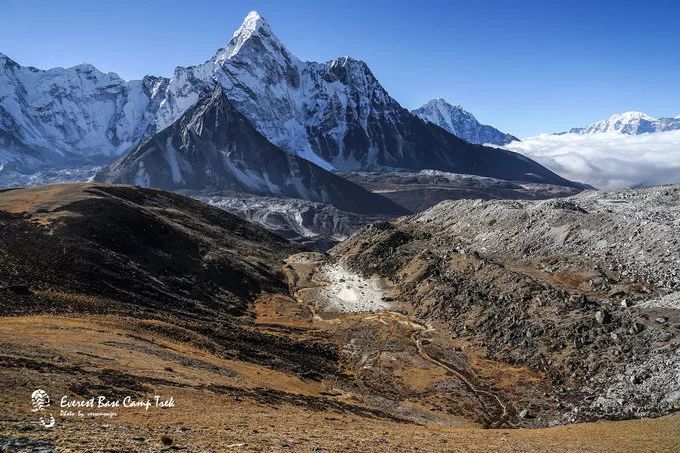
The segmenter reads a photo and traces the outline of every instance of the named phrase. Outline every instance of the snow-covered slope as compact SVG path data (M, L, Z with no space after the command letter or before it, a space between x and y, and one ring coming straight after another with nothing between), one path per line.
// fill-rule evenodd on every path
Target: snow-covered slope
M168 87L168 94L159 111L159 128L173 120L183 106L197 98L205 86L218 81L234 105L252 121L256 128L272 142L288 152L305 158L327 169L342 170L380 170L388 168L426 169L432 168L473 172L477 164L469 161L485 157L467 156L473 149L448 137L442 140L441 133L430 126L425 126L389 96L364 62L344 57L324 63L302 62L290 52L273 33L268 23L257 12L251 12L229 43L204 64L187 68L178 68Z
M490 126L479 123L475 117L469 112L465 110L459 105L452 105L443 99L439 98L430 100L420 108L410 111L415 115L426 121L433 123L443 128L453 134L471 143L482 144L491 144L503 146L518 139L512 135L504 133Z
M232 103L253 122L256 128L272 142L288 152L305 158L327 169L345 170L386 166L400 166L400 159L408 140L401 135L404 110L387 93L377 81L365 63L346 57L324 63L302 62L290 52L273 33L268 23L257 12L251 12L228 44L204 64L186 68L178 68L168 86L166 97L159 110L157 125L162 127L170 123L189 105L197 99L201 91L215 82L221 84Z
M517 180L563 184L570 183L532 161L516 154L472 145L431 124L424 122L399 105L380 84L364 62L344 57L324 63L304 62L295 57L273 33L268 23L257 12L251 12L228 44L202 65L177 69L168 86L157 116L157 129L170 123L206 90L219 83L233 105L250 120L258 131L283 150L306 159L326 169L342 170L435 169Z
M473 145L413 115L390 97L364 62L344 57L324 63L303 62L289 52L259 13L251 12L226 46L203 64L177 68L170 79L148 77L141 81L125 82L113 74L104 74L89 66L42 71L5 63L3 86L12 87L1 95L0 146L8 160L19 155L28 168L68 157L81 159L94 153L109 155L119 153L136 145L174 122L203 95L209 95L218 84L233 106L250 120L258 132L286 152L301 157L326 169L342 170L433 169L523 181L570 185L567 181L534 162L514 153ZM28 98L41 100L37 104Z
M146 77L142 80L126 82L114 73L102 73L91 65L83 64L68 69L56 68L45 71L19 65L5 55L0 54L0 169L9 170L30 171L46 165L59 165L71 162L81 163L101 157L121 154L136 144L153 130L156 110L160 102L159 95L163 93L167 80L154 77Z
M317 166L304 159L282 151L254 129L250 121L239 112L225 96L221 87L217 86L211 95L202 97L177 120L165 129L134 149L118 161L95 176L96 181L130 184L174 190L190 190L214 189L297 198L332 204L341 210L362 213L406 214L407 210L386 199Z
M631 135L637 135L645 133L663 132L674 130L680 130L680 116L675 118L661 118L657 119L641 112L634 111L630 111L619 114L614 114L606 120L597 122L582 128L572 128L569 133L577 133L582 135L598 133L619 133Z

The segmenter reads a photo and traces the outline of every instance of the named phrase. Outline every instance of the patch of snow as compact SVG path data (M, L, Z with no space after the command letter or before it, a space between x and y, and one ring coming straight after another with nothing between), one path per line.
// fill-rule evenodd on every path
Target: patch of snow
M135 184L144 187L150 187L150 177L146 171L145 167L143 162L139 162L138 169L135 179Z
M653 299L644 301L636 305L642 308L661 308L676 309L680 309L680 292L674 292L661 297L657 299Z
M329 163L325 160L319 156L307 147L296 151L296 155L306 160L311 162L327 171L334 171L335 169L332 164Z
M323 270L324 278L328 280L329 285L325 290L325 295L328 300L325 310L349 313L354 312L370 312L390 309L391 305L384 300L384 293L380 280L376 277L366 278L346 268L340 264L327 265Z
M166 146L163 151L165 159L170 167L172 177L174 184L179 184L184 183L180 168L178 161L177 151L176 151L171 142L172 140L172 136L168 136L166 143Z

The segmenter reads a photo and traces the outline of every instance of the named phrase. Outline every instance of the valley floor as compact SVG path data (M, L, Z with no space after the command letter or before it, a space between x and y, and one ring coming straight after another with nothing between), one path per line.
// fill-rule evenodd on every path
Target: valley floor
M675 415L649 420L579 424L545 429L510 429L521 422L516 413L542 390L543 381L528 370L455 353L450 337L436 326L423 324L410 317L406 308L393 304L387 282L363 279L320 254L308 253L291 256L284 266L294 297L263 294L255 305L252 329L304 343L308 341L338 345L343 352L342 369L348 380L293 373L212 352L189 334L162 321L99 315L58 316L44 315L0 318L0 448L11 451L372 451L676 451L680 443L680 416ZM117 413L112 417L67 416L61 413L59 394L75 399L93 391L106 395L131 395L134 400L158 394L163 399L173 397L174 408L108 408L100 411ZM39 414L30 410L31 391L47 386L55 399L47 410L56 417L56 426L47 430L38 424Z

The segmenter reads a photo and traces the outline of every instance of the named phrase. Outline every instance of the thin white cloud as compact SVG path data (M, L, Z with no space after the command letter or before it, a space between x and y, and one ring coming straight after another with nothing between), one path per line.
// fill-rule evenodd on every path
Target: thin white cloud
M638 186L647 186L671 183L680 183L680 130L660 133L653 133L638 135L628 135L613 133L583 135L573 134L554 135L544 134L527 138L520 142L512 142L504 148L527 155L565 178L590 184L598 188L607 189Z

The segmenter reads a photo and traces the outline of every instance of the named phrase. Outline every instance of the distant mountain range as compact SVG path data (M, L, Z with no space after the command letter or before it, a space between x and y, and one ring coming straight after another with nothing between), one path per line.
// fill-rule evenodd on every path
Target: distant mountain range
M156 117L168 80L151 76L135 81L125 81L113 73L102 73L91 65L83 64L68 69L56 68L45 71L19 65L5 55L0 54L0 165L6 170L10 169L24 172L66 163L83 163L121 154L157 130Z
M430 122L439 126L458 137L463 139L471 143L482 144L490 144L502 146L514 141L519 141L517 137L500 131L491 126L479 123L475 117L469 112L465 110L459 105L452 105L443 99L440 98L431 100L421 107L410 112L426 121Z
M680 115L674 118L655 118L641 112L635 111L629 111L619 114L615 114L606 119L581 128L572 128L569 133L579 134L583 135L588 134L615 132L630 135L635 135L676 130L680 130Z
M258 13L251 12L226 46L201 65L177 68L171 78L149 76L137 81L125 81L113 73L103 73L90 65L44 70L21 66L4 55L0 55L0 172L30 173L65 165L108 162L126 152L130 153L101 173L97 179L152 185L168 188L209 186L234 187L254 193L302 197L321 202L337 196L322 180L339 189L340 185L302 162L273 151L274 147L330 171L438 170L504 179L579 187L524 156L512 152L468 143L443 129L410 113L389 96L365 63L345 56L325 63L303 62L289 52ZM213 99L217 87L225 98L220 108L193 108L202 99ZM225 131L247 134L242 138L227 136ZM281 163L274 174L273 162ZM232 157L240 162L232 168Z

